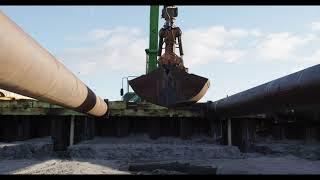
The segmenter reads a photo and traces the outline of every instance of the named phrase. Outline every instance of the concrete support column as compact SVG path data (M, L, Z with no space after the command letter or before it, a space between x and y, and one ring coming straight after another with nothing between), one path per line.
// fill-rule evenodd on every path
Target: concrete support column
M53 116L51 120L52 124L51 128L52 128L51 134L53 141L53 150L56 151L65 151L69 145L70 143L70 131L71 121L70 117Z
M183 118L185 119L180 119L180 137L183 139L190 139L192 135L193 132L192 129L193 131L192 127L193 129L192 124L192 119L188 118Z
M51 134L51 119L46 116L32 116L31 118L30 116L31 123L30 121L31 130L32 130L31 134L32 138L45 137L52 135Z
M281 134L281 139L286 139L286 134L287 128L282 126L280 128L280 134L281 132L280 136Z
M242 120L241 120L240 139L240 150L243 152L248 152L249 144L249 134L248 119L244 119Z
M96 133L95 128L96 119L95 119L92 117L87 117L86 115L85 119L86 117L86 121L87 125L86 124L87 130L87 139L92 139L94 138ZM107 119L98 119L99 121L102 120L102 121Z
M148 121L148 128L149 126L148 131L149 137L152 139L158 139L160 136L160 126L161 122L160 118L150 118Z
M255 119L241 118L236 118L231 120L230 117L227 121L227 131L228 145L231 146L231 145L238 146L241 152L249 152L255 140L255 134L256 128L255 123Z
M74 125L75 123L74 130L74 143L72 144L76 144L82 141L87 140L93 139L95 135L95 119L89 116L77 116ZM97 121L103 121L102 119L100 120L100 119Z
M223 135L223 130L221 129L223 129L221 120L217 119L211 119L210 122L210 135L215 141L219 141L221 140Z
M129 127L130 123L129 119L125 117L123 117L116 119L116 120L117 136L120 137L124 137L129 135Z
M2 132L1 133L1 140L5 142L15 141L17 137L17 123L15 119L10 119L10 117L6 116L8 117L2 117L1 122L2 120L1 128Z
M304 135L305 139L306 144L307 143L311 143L315 141L316 141L317 135L317 130L316 132L317 128L315 127L306 127L304 128L305 132L305 137Z
M75 123L75 117L73 114L70 119L70 135L69 138L70 136L69 143L70 141L69 145L71 146L74 145L74 137Z
M285 128L279 124L277 124L273 126L272 129L272 135L274 139L281 140L286 138L285 133Z
M232 146L232 134L231 127L232 129L231 124L231 118L228 118L227 121L227 130L228 136L227 134L228 142L228 146Z
M255 139L255 132L256 128L255 123L255 119L242 119L241 122L241 127L240 134L241 132L240 139L240 150L243 152L249 152L251 148L254 143Z
M32 138L31 133L31 124L30 126L31 120L28 118L30 117L16 116L8 116L1 119L1 126L2 132L0 133L2 137L1 138L2 140L7 142L14 141L19 141L26 140Z

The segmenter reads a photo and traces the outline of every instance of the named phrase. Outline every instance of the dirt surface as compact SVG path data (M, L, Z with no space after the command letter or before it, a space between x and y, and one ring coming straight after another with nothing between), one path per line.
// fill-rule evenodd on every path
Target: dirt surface
M52 145L50 137L19 142L9 143L0 143L0 174L182 174L184 173L158 169L148 172L128 172L128 166L133 163L174 162L187 163L200 166L209 166L217 168L217 174L320 174L320 159L319 150L320 146L319 142L307 143L300 141L285 140L279 141L275 141L270 138L260 138L256 144L256 148L258 152L248 153L241 153L237 147L232 146L230 147L216 144L207 137L193 137L192 140L181 140L177 138L160 138L157 140L152 140L145 136L132 136L124 138L96 138L70 147L68 151L62 157L52 151Z

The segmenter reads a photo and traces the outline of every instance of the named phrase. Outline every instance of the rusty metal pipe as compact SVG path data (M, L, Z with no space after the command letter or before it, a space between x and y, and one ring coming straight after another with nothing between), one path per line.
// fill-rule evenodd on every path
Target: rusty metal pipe
M242 116L275 111L293 109L309 109L319 108L320 104L320 65L316 65L297 72L272 81L228 97L224 98L214 102L209 105L210 110L214 112L218 115L227 116Z
M106 114L108 108L106 102L101 98L97 96L80 80L52 55L48 51L43 48L19 27L5 15L0 10L0 88L40 100L55 104L81 112L96 116L102 116Z

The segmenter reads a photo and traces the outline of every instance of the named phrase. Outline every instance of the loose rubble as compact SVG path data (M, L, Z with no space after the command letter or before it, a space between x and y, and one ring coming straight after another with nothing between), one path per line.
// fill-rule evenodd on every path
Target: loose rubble
M121 138L100 137L71 146L65 153L66 157L62 158L52 150L52 143L50 137L33 139L26 141L6 143L0 143L0 174L131 174L136 175L159 174L188 174L182 172L174 171L170 171L163 169L154 169L150 171L133 172L128 170L131 163L168 163L172 162L187 163L196 166L205 166L216 167L216 174L319 174L320 170L320 146L319 142L307 143L300 141L287 140L275 141L270 138L258 139L255 145L255 152L249 153L241 153L237 147L231 146L218 145L207 137L196 136L189 140L182 140L178 138L168 137L162 137L156 140L152 140L144 135Z

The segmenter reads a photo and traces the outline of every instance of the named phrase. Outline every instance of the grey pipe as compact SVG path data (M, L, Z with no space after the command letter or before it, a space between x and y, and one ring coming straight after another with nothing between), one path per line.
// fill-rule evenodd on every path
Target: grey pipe
M214 102L209 105L210 110L219 115L228 116L241 116L278 110L300 108L318 108L320 103L320 65L316 65L283 77L258 86L236 94L219 100Z

